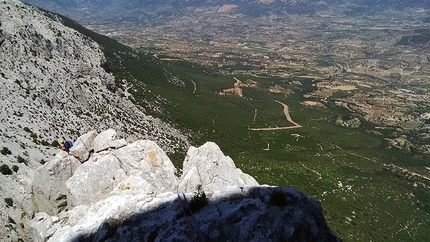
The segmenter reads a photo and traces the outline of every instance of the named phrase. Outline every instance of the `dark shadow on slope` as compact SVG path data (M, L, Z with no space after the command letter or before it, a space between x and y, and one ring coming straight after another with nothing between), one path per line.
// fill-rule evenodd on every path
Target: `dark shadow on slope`
M180 202L178 198L170 202L164 203L148 211L134 215L122 221L114 219L109 219L96 230L89 234L81 234L73 239L73 241L203 241L289 241L341 241L328 227L322 214L322 208L320 202L307 196L296 189L284 187L251 187L243 189L243 193L231 194L225 197L219 197L215 200L210 200L208 204L192 216L186 216ZM268 201L272 191L284 191L287 205L283 207L274 205Z

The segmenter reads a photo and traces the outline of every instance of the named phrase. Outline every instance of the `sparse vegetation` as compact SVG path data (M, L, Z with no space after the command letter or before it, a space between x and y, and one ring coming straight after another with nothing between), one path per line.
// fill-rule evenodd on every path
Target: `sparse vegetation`
M43 146L50 146L51 145L48 141L44 140L42 140L41 143Z
M6 147L3 147L1 151L0 149L0 153L4 155L9 155L13 153Z
M12 169L15 173L18 172L19 168L17 165L13 165L12 168Z
M60 145L58 141L56 140L55 140L51 142L51 146L54 147L60 147Z
M43 165L48 161L46 161L43 159L42 159L38 162Z
M10 169L8 165L4 164L0 166L0 172L4 175L10 175L12 174L12 170Z
M17 157L17 162L20 163L25 163L26 162L24 158L20 156Z
M8 197L9 198L4 198L4 201L8 207L12 207L13 205L13 199Z
M197 192L195 192L193 198L191 199L190 206L191 211L194 213L198 212L199 210L208 204L208 200L204 191L202 191L202 187L203 186L199 185L195 188L197 188Z

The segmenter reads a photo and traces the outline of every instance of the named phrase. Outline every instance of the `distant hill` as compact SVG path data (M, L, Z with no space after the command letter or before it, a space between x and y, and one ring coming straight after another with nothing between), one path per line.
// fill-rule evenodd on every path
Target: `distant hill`
M385 0L380 1L368 0L328 0L324 1L314 0L261 0L257 1L249 0L232 0L228 1L222 0L169 0L163 1L145 0L141 1L133 0L126 0L122 1L114 0L90 0L82 1L74 0L70 1L60 0L24 0L24 2L36 5L45 9L61 13L76 20L101 23L105 21L111 22L132 21L147 22L152 23L160 20L157 18L166 18L173 19L180 16L191 14L193 9L198 8L205 8L220 7L225 4L233 4L238 6L234 11L250 17L256 17L271 14L314 14L320 11L331 9L337 9L338 11L356 14L367 14L389 9L401 10L405 8L430 8L430 0L412 0L408 1L396 0Z

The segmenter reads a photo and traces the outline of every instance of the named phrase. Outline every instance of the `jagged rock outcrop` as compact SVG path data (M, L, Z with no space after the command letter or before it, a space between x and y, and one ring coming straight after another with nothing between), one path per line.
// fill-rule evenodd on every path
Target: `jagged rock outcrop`
M233 161L222 153L217 144L209 142L198 148L191 147L184 162L184 173L180 178L176 177L177 170L166 155L155 142L145 140L139 140L118 148L113 147L93 152L87 161L81 163L71 155L59 158L67 153L61 151L57 157L40 168L38 172L49 177L58 177L58 179L34 180L33 191L46 189L46 193L38 192L33 197L35 203L52 204L52 209L39 209L30 223L35 238L39 241L102 241L145 241L149 240L168 241L189 241L200 236L205 240L260 241L271 241L283 238L290 241L335 241L339 240L326 225L319 202L292 188L281 188L265 186L259 186L255 179L236 168ZM186 206L182 205L178 196L190 202L196 191L196 185L202 185L203 190L209 199L209 203L193 215L184 215L183 210ZM96 150L93 148L103 144L107 141L96 137L114 137L114 130L108 130L95 136L93 131L80 137L82 143L93 144L86 149ZM285 194L286 206L278 207L269 202L273 190L281 191ZM58 210L57 197L62 197L67 204L68 209ZM66 174L68 169L58 169L72 163L72 175ZM191 219L195 221L191 228L186 221ZM110 145L120 141L111 140Z
M254 178L244 173L239 169L238 170L230 157L224 155L215 143L209 142L198 148L190 147L183 165L183 175L178 187L179 191L191 192L195 191L197 185L201 185L203 190L208 190L212 191L221 190L230 185L230 181L235 181L235 185L241 186L250 185L256 185L258 184Z
M49 161L43 166L38 168L35 173L33 182L32 191L34 204L37 211L42 211L52 215L56 215L67 208L67 198L68 190L65 183L73 174L81 164L74 156L65 156L62 151L59 156Z

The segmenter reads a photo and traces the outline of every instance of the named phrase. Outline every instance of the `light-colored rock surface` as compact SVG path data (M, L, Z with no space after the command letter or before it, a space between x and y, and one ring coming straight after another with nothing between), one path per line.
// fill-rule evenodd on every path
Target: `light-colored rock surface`
M89 158L90 152L94 152L94 140L97 136L97 132L93 131L91 131L87 133L78 138L74 143L72 148L70 150L70 154L74 156L82 162L86 161Z
M183 175L179 184L178 191L190 192L195 191L197 185L202 185L202 190L210 190L214 191L222 189L231 184L242 186L249 185L258 185L257 181L252 177L244 173L236 167L233 161L230 157L224 155L218 146L212 142L208 142L198 148L190 147L183 165Z
M262 241L270 241L278 239L282 236L286 239L304 241L308 238L323 238L329 241L336 241L337 237L328 229L321 211L321 206L319 202L294 189L261 186L250 176L240 171L229 157L225 156L216 144L209 142L200 147L191 147L184 162L184 174L179 180L176 176L176 169L167 156L154 141L139 140L120 148L111 148L94 153L82 164L72 156L57 157L39 169L39 173L45 176L59 176L55 187L49 182L44 188L37 182L40 192L33 196L35 203L57 206L49 198L64 196L64 186L67 187L67 205L69 209L60 211L45 209L45 213L38 213L29 223L34 237L41 241L69 241L73 240L94 241L135 241L150 240L169 241L173 240L188 241L193 239L186 221L192 219L183 215L183 210L187 206L182 207L178 195L190 203L196 191L196 186L200 185L209 199L209 204L193 215L193 235L196 239L201 235L205 240ZM282 190L285 194L288 205L282 208L272 205L269 201L272 190ZM73 174L69 176L62 167L72 161L79 166L72 170ZM80 137L91 137L91 132Z
M110 148L119 148L124 146L128 144L127 143L125 139L115 140L116 135L116 131L112 129L110 129L101 133L95 137L94 142L94 152L98 152Z
M67 201L68 190L65 184L66 181L74 174L81 164L74 156L67 156L63 158L55 158L46 163L45 165L37 169L34 176L32 190L34 204L37 211L44 212L51 215L56 215L60 212L66 209L68 204Z
M86 162L76 169L73 174L65 183L69 192L68 200L71 206L88 205L102 198L111 192L125 177L125 172L121 169L121 165L118 159L109 154L95 154Z

